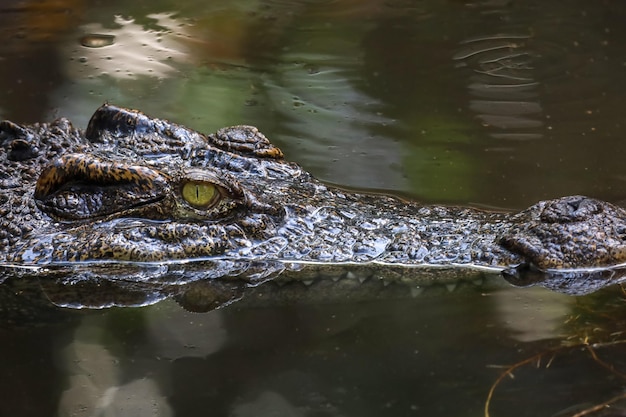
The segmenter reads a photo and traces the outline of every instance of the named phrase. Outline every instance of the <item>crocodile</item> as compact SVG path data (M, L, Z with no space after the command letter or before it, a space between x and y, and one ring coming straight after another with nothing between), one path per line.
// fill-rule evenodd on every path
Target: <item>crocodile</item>
M320 276L363 281L370 278L421 285L487 275L502 277L516 285L539 284L567 292L584 293L620 280L626 257L626 209L581 195L542 201L520 212L488 211L470 207L426 205L392 196L353 192L321 182L296 164L285 160L282 152L254 126L225 127L212 134L204 134L165 120L152 118L139 111L106 104L97 109L83 132L63 117L51 123L22 125L7 121L0 122L0 262L4 277L21 274L48 275L74 282L90 280L179 285L206 279L212 282L242 282L250 288L267 281L309 282Z

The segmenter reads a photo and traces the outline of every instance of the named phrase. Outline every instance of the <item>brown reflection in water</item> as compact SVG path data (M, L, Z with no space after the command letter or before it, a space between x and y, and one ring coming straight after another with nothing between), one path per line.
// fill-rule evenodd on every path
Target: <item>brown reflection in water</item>
M0 116L18 121L40 121L48 111L50 91L54 90L64 79L60 70L61 62L54 46L78 23L84 10L84 2L80 0L45 0L41 1L15 2L3 3L0 7L0 38L4 40L0 48L0 79L13 80L3 84L10 86L5 90L0 90Z
M59 372L54 364L58 346L65 342L69 342L72 336L71 332L57 326L42 326L36 329L0 329L0 336L2 340L0 363L0 388L3 394L3 400L0 406L0 414L4 416L54 416L58 407L58 402L67 376Z

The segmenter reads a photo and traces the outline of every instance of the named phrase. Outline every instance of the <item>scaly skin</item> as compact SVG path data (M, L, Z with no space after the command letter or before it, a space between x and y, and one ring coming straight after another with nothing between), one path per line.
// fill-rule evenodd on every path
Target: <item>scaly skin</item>
M529 275L560 276L593 268L612 269L626 261L626 211L609 203L578 196L541 202L519 213L499 213L459 207L428 206L380 195L356 194L322 184L295 164L284 161L282 152L270 143L255 127L243 126L228 127L208 136L162 120L152 119L139 112L106 105L97 110L84 133L62 118L52 123L20 126L7 121L0 123L0 261L3 265L44 267L81 265L105 262L173 263L194 260L207 263L202 276L212 278L237 277L252 281L281 275L285 280L308 280L312 272L331 274L348 266L368 276L383 269L400 270L403 279L418 269L431 280L465 274L468 270L505 271L515 279ZM208 202L189 201L182 194L190 183L193 196L201 198L204 191L195 185L210 185ZM175 280L176 274L156 275Z

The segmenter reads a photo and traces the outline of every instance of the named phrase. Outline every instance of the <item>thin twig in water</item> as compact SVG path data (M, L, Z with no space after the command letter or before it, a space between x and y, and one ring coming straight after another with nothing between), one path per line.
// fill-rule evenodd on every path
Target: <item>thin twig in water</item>
M608 407L613 403L626 398L626 392L620 395L612 398L602 403L586 409L579 412L570 417L583 417L588 415L602 410Z
M514 371L523 366L537 361L537 365L539 365L541 358L547 355L552 355L545 367L549 367L558 353L562 353L585 347L595 362L619 377L626 380L626 374L620 372L616 370L609 364L600 359L594 349L622 344L626 344L626 339L590 344L586 337L583 342L576 345L563 346L542 352L510 366L505 369L491 386L485 403L484 412L484 417L490 417L489 408L496 388L506 376L512 377ZM599 411L613 403L622 399L626 399L626 393L625 393L610 399L605 402L581 411L570 417L583 417L589 414Z
M520 362L514 364L510 366L502 373L500 375L492 385L490 389L485 403L484 414L485 417L490 417L489 411L490 403L496 388L505 377L507 376L511 377L513 375L513 371L520 367L525 365L531 363L536 360L538 361L543 356L549 353L554 353L563 348L555 349L537 354Z
M623 373L618 371L610 364L605 362L598 357L594 349L591 345L586 345L587 350L589 351L594 361L612 373L618 376L623 379L626 379L626 374Z

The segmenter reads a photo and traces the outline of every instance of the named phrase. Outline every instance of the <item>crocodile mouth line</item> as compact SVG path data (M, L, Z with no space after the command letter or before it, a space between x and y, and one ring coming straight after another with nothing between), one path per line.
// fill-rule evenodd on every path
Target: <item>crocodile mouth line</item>
M59 267L80 265L84 266L114 264L118 264L152 267L172 265L198 264L217 261L250 262L274 262L289 265L306 267L311 266L363 267L365 265L370 265L383 267L402 268L417 270L424 269L442 270L463 268L490 273L511 273L515 269L526 268L524 264L509 266L488 266L477 264L452 263L448 264L434 264L422 263L418 264L385 262L373 260L365 263L353 261L331 262L303 260L296 260L273 258L248 257L221 255L153 261L139 261L119 259L95 259L72 261L55 261L42 265L5 262L0 262L0 267L12 268L39 269L54 266ZM556 268L543 269L531 266L529 270L537 273L566 275L571 274L608 272L613 271L626 270L626 262L614 265L593 267L567 268L562 269Z

